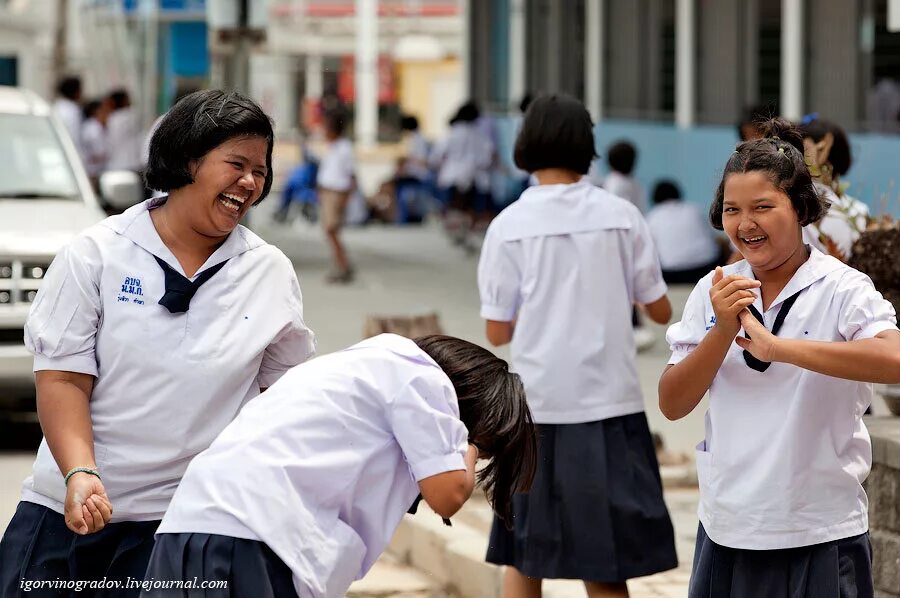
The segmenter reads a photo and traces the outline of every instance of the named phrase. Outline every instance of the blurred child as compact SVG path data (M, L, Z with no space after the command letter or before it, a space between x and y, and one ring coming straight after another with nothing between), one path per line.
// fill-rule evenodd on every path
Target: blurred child
M483 171L490 167L493 154L493 143L479 128L477 122L481 113L478 108L472 101L462 105L451 121L449 133L435 148L431 157L432 164L438 169L437 185L448 197L448 208L445 220L448 230L459 244L466 244L475 219L476 181Z
M320 161L317 176L319 215L327 240L332 252L333 266L326 280L332 283L350 283L354 276L354 272L340 238L340 232L344 224L347 207L356 185L354 152L352 143L344 135L345 121L341 113L332 113L325 116L325 135L328 147Z
M477 476L500 519L510 522L512 495L529 488L536 460L536 438L520 378L508 370L507 363L479 346L448 336L428 336L412 340L392 334L383 334L291 370L256 401L249 403L208 449L193 459L159 528L146 579L228 581L227 595L236 598L343 597L353 580L363 577L387 546L404 514L421 498L440 516L449 518L470 498ZM179 593L161 592L161 596L194 596L187 589ZM476 474L478 458L488 461Z
M872 285L871 279L803 242L801 227L819 219L827 208L814 187L805 162L801 133L784 119L773 119L762 126L764 138L740 144L728 159L709 214L713 227L723 229L745 259L710 273L699 282L688 299L681 322L670 327L667 338L673 353L659 383L659 407L673 421L690 414L709 391L704 440L697 446L696 461L700 486L699 524L689 598L819 598L829 596L871 598L874 594L866 496L862 485L871 467L872 447L862 416L873 397L872 383L900 383L900 337L893 308Z
M584 105L569 96L552 95L535 98L526 115L515 145L515 164L534 175L538 182L496 217L487 231L478 268L481 311L489 341L495 345L510 343L513 367L521 375L540 438L538 468L532 490L514 497L512 530L495 518L486 560L507 566L503 594L510 598L540 597L542 578L582 579L590 596L627 596L626 580L676 567L673 528L663 499L657 461L647 421L635 362L636 348L629 315L635 302L644 305L650 318L662 324L672 315L654 244L643 218L633 204L595 186L584 177L595 155L592 122Z
M659 254L664 279L668 284L687 283L694 284L718 265L724 264L723 257L727 257L729 247L718 244L713 230L699 209L695 206L682 201L680 188L673 182L665 180L657 183L653 195L654 208L648 214L646 220Z
M646 192L639 182L632 175L637 158L637 150L632 144L626 141L619 141L610 146L607 150L607 160L610 170L609 174L604 178L601 186L612 194L626 199L636 206L643 215L648 212Z
M407 145L406 154L401 161L394 180L396 205L395 220L399 224L422 220L426 207L429 183L431 175L428 163L430 151L430 144L420 132L418 120L415 116L408 116L402 118L401 127L405 134Z

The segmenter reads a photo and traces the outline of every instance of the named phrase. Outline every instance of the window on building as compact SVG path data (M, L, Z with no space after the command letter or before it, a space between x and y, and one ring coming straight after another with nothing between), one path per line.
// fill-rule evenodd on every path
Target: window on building
M669 121L674 119L675 75L675 0L607 0L606 5L604 40L605 89L604 112L608 118L640 119Z
M900 133L900 32L888 31L888 0L865 0L862 11L861 67L860 87L863 92L859 107L860 128L874 132L891 133Z
M472 97L485 108L504 111L508 108L509 68L509 0L485 0L470 3L469 22L470 42L469 46L470 58L470 85Z
M552 0L526 0L526 88L532 92L565 93L584 100L585 0L571 0L564 3Z
M14 86L18 86L18 58L14 56L0 56L0 85Z

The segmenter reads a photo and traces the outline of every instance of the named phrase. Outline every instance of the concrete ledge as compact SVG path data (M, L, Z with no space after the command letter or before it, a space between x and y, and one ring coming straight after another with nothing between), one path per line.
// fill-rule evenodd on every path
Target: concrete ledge
M872 438L873 450L873 462L878 463L900 470L900 417L892 416L883 416L879 417L868 417L864 420Z
M397 530L387 550L396 558L430 575L438 584L454 592L462 598L501 598L501 569L484 561L487 545L485 534L468 525L459 517L454 518L452 527L445 526L439 516L432 511L422 502L416 515L406 515Z

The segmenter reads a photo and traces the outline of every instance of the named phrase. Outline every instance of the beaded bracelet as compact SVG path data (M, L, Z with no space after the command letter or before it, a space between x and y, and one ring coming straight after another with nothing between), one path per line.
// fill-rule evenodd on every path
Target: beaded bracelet
M64 477L64 484L66 485L71 477L76 474L81 472L86 473L93 475L102 480L98 470L93 468L85 467L75 467L70 470Z

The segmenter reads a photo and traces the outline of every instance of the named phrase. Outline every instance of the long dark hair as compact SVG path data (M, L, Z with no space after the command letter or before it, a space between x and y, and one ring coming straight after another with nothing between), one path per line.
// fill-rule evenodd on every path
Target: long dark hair
M481 456L491 460L479 473L478 479L493 509L507 525L511 524L513 494L530 490L537 461L537 438L531 414L526 402L524 388L519 375L510 372L507 363L482 347L454 337L439 335L430 335L414 339L415 343L439 365L449 378L456 390L461 419L469 431L469 442L477 447Z
M709 213L710 222L715 229L723 230L722 218L725 182L729 175L734 173L763 172L772 183L789 197L796 212L801 226L816 222L826 214L829 204L815 189L804 155L803 137L799 129L785 119L775 118L757 124L765 137L740 143L727 162Z

